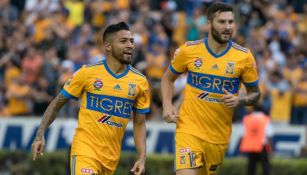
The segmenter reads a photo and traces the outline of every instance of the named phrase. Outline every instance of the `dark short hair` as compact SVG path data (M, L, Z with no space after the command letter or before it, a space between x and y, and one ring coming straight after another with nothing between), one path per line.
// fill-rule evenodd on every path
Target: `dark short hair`
M120 22L116 24L112 24L108 26L105 30L103 34L103 42L107 41L109 37L110 36L115 33L122 30L128 30L128 31L130 30L128 25L124 22Z
M233 8L230 4L219 2L217 2L212 4L208 7L207 12L207 17L209 21L212 21L216 12L233 12Z

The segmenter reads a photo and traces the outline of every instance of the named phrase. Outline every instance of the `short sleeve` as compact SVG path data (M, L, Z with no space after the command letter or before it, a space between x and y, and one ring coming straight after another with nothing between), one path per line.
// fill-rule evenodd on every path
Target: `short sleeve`
M173 58L169 67L170 71L175 74L180 74L185 72L187 67L185 63L186 57L184 52L185 48L185 45L184 45L180 47L175 51Z
M149 112L150 100L150 96L149 87L148 83L146 79L144 79L144 80L140 85L140 92L137 98L133 107L133 111L140 114L144 114Z
M258 85L258 75L256 63L255 59L251 52L249 50L247 60L243 70L242 75L241 77L243 82L245 86L254 86Z
M84 66L81 68L73 74L73 76L68 80L67 81L64 86L62 90L61 89L61 94L66 97L72 99L78 99L81 95L83 91L85 84L85 76L86 78L85 66Z

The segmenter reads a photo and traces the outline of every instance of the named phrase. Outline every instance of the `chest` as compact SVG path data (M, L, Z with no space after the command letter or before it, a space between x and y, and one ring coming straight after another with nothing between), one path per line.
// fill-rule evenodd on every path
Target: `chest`
M226 56L218 58L215 58L209 55L205 54L197 54L199 55L194 55L190 57L188 62L187 63L187 67L188 71L199 73L214 75L232 78L239 78L241 75L245 65L242 59L239 59L232 56Z
M117 97L131 100L135 100L140 90L138 86L136 81L126 78L121 78L117 79L113 77L107 76L89 76L86 82L85 89L85 91L94 94L100 95Z

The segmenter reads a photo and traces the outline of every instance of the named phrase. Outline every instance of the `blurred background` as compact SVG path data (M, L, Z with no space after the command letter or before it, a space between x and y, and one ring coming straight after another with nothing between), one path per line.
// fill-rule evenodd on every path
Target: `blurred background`
M173 141L175 125L162 122L162 114L160 88L160 80L169 63L176 48L186 41L200 39L207 36L209 28L207 22L206 9L214 0L0 0L0 166L0 175L21 174L66 174L67 152L73 135L78 113L79 101L71 101L62 108L55 122L46 133L46 155L35 162L31 161L30 148L43 113L50 102L61 89L65 81L84 64L90 64L106 58L101 47L102 31L110 24L122 21L129 22L135 41L135 46L133 66L145 74L150 82L152 95L151 112L147 117L147 139L148 151L147 174L160 175L173 174L174 145ZM271 118L273 126L272 165L274 175L293 174L307 174L307 45L307 0L223 0L235 7L236 31L232 39L241 45L250 49L255 56L258 66L262 96L258 106ZM245 174L246 158L238 149L240 144L242 119L251 109L241 106L236 109L233 119L233 133L224 163L220 168L220 174L235 175ZM129 123L122 147L124 152L116 175L127 175L135 159L132 128ZM178 106L181 101L186 78L182 76L176 81L175 88L174 103ZM246 93L242 87L241 94Z

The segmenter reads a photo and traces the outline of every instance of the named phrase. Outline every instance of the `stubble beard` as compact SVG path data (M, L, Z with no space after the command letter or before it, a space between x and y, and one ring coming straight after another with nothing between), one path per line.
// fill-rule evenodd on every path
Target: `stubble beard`
M223 40L221 37L222 34L217 31L212 25L211 28L211 34L214 40L220 44L223 44L228 43L231 38L232 34L232 32L230 32L230 36L228 40Z
M132 59L133 58L130 59L125 59L124 56L125 58L124 54L116 54L113 52L112 51L112 56L122 64L126 64L124 65L131 64L132 63ZM132 54L131 56L132 57Z

